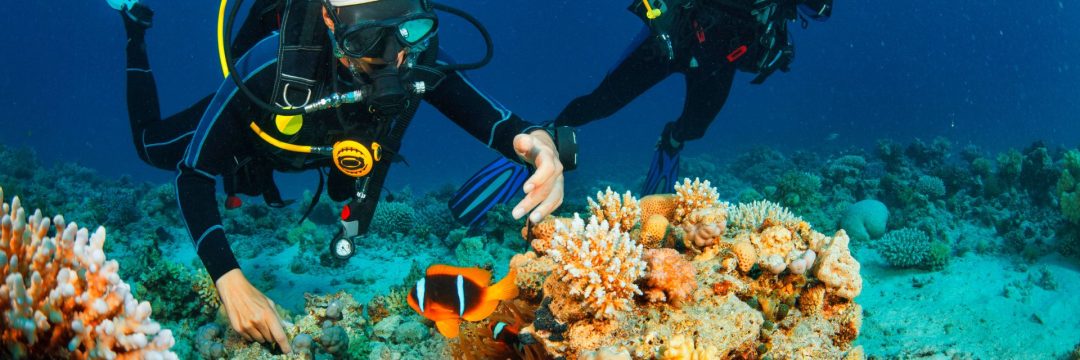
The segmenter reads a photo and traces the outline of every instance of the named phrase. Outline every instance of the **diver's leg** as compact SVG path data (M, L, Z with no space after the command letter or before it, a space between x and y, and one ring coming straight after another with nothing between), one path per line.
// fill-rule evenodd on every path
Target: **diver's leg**
M606 76L598 87L589 94L575 99L565 107L555 120L556 125L580 126L595 120L610 116L650 88L671 74L671 63L656 49L659 45L646 29L643 37L640 33L637 47L631 52Z
M719 112L725 102L731 87L735 70L733 66L718 61L694 68L686 69L685 74L687 88L683 112L677 120L666 124L659 140L641 194L649 194L674 192L674 186L679 180L680 153L685 141L699 139L704 135L709 125Z
M145 42L145 30L150 27L153 11L140 3L136 3L134 7L120 12L123 19L128 39L126 47L127 104L133 141L138 156L145 162L155 167L167 170L173 170L185 151L191 136L210 100L210 95L190 107L165 119L161 119L156 83L149 62Z
M681 147L682 142L699 139L703 136L711 123L721 110L727 99L734 79L735 67L722 62L711 66L706 65L686 70L686 96L683 111L679 118L669 125L670 130L666 139L673 145Z

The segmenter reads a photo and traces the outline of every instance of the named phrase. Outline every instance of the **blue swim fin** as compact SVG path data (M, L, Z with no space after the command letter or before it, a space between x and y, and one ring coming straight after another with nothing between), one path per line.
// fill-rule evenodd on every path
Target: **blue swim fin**
M660 193L674 193L674 186L678 179L680 153L679 149L665 149L661 146L656 149L640 196L642 196Z
M521 189L530 174L525 166L500 157L483 168L469 179L453 196L448 204L454 217L459 223L472 227L482 225L486 213L496 205L509 202Z

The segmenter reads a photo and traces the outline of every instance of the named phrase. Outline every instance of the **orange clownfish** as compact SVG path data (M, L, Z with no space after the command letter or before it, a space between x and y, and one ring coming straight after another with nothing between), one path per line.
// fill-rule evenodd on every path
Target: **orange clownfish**
M489 271L477 268L463 268L444 265L433 265L427 269L425 277L419 280L409 294L407 301L411 308L426 318L434 321L439 332L450 339L458 335L461 320L478 321L485 319L493 313L501 300L509 300L517 297L518 289L515 283L515 271L511 270L509 274L499 282L493 285L490 284L492 275Z

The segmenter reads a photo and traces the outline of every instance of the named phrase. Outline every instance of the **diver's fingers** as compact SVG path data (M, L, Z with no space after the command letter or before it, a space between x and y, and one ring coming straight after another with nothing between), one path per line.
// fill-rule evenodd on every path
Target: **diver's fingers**
M563 198L563 176L560 175L556 178L554 183L544 200L530 215L529 220L533 223L538 223L545 217L549 215L557 208L561 205Z
M550 184L556 176L561 175L562 171L562 166L557 159L552 149L538 146L536 150L537 154L534 158L533 164L535 168L534 172L525 183L522 190L527 193L531 193L538 187ZM537 200L542 200L545 196L539 196Z
M269 325L273 341L274 339L284 354L291 354L291 349L288 338L285 333L282 327L280 320L276 316Z
M237 315L235 310L233 311L226 311L228 315L230 324L233 330L240 334L243 339L248 342L253 341L252 337L248 335L246 329L241 326L241 323ZM225 304L228 309L228 304L226 299L224 306Z
M534 148L534 142L532 136L527 134L520 134L515 136L513 143L514 149L518 156L527 162L532 163L533 161L530 155Z
M268 322L275 319L268 319L264 314L260 314L255 316L252 320L255 333L258 335L256 338L259 342L268 342L272 341L273 337Z
M546 199L554 187L557 178L550 178L547 181L541 182L534 180L539 175L535 174L526 182L528 191L523 199L513 210L512 215L515 219L519 219L527 213L533 210L539 204ZM528 188L528 184L537 184L539 185ZM533 220L537 223L542 217Z

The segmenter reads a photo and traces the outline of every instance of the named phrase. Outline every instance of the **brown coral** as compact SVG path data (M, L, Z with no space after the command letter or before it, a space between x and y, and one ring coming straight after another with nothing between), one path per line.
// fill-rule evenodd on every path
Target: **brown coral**
M648 217L642 225L640 233L640 242L644 247L654 249L666 246L667 240L669 223L668 219L658 214L655 214Z
M550 244L555 232L555 223L562 222L568 224L571 219L548 216L538 224L532 225L531 229L532 233L530 237L529 231L530 229L528 225L524 226L521 231L523 239L527 240L531 245L534 251L541 255L545 254L550 247Z
M756 264L758 258L757 251L753 245L747 241L740 241L735 243L732 249L733 254L735 255L738 261L738 267L741 272L745 273L751 270L754 264Z
M715 224L701 224L697 225L683 225L686 234L682 239L685 247L695 252L699 252L706 248L718 244L724 231L722 226Z
M654 194L643 197L639 201L639 206L641 209L641 219L647 219L653 215L660 215L670 220L675 218L676 200L676 194Z
M194 276L192 284L192 288L197 294L203 305L203 311L208 314L215 314L221 307L221 300L213 280L206 271L200 269Z
M762 231L760 237L759 249L761 258L776 255L782 258L787 256L795 246L792 240L792 232L783 226L776 225L767 228Z
M862 289L862 279L860 273L861 266L857 260L852 256L848 247L849 239L844 230L839 230L830 240L819 260L819 266L815 275L830 288L834 289L836 295L850 300L859 295Z
M646 290L644 292L650 302L667 302L673 305L678 306L690 299L697 287L696 270L683 256L673 249L649 249L645 251L644 258L647 264L647 271L645 277Z
M540 300L542 292L542 287L545 280L551 272L554 264L550 257L538 257L535 252L530 251L523 254L517 254L512 257L509 264L509 268L516 271L515 283L519 289L519 298L532 301Z
M852 304L852 306L846 307L844 311L840 314L839 326L832 337L833 343L838 346L844 346L850 343L857 338L860 332L862 321L862 310L860 306L856 304Z
M620 194L613 192L609 186L604 192L598 192L595 200L591 198L587 199L590 212L600 220L605 220L614 227L617 224L623 231L629 231L641 218L641 209L636 198L628 191L620 196Z
M805 290L799 297L797 301L797 306L802 313L810 315L820 313L824 304L825 298L825 287L821 285L815 285Z

